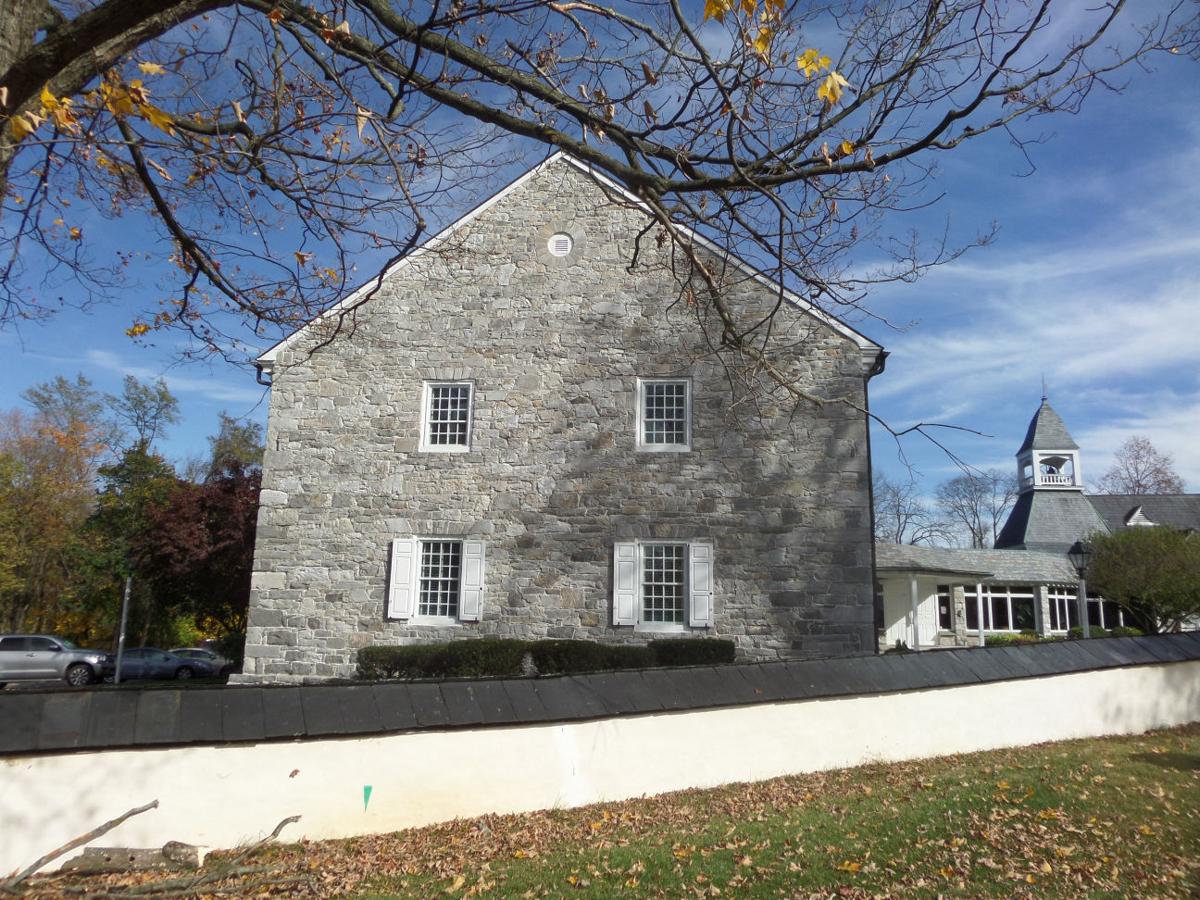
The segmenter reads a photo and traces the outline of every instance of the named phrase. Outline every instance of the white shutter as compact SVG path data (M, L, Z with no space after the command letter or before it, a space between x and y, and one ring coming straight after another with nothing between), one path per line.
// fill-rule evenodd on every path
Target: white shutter
M399 538L392 541L391 550L391 565L388 582L388 594L385 614L386 618L406 620L413 616L414 602L414 583L417 566L418 540Z
M479 621L481 614L481 607L484 584L484 545L482 541L466 540L462 546L462 568L460 586L459 619L463 621Z
M688 579L689 607L689 625L695 627L708 627L713 625L713 547L708 544L690 543L688 547L689 562Z
M615 543L614 548L613 600L613 624L618 626L623 625L635 626L637 617L638 575L637 545L633 543Z

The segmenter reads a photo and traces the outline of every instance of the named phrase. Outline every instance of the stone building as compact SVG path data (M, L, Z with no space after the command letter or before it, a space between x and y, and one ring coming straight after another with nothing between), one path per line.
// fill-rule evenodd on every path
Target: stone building
M667 242L657 241L644 207L618 185L561 153L542 163L384 273L373 298L356 308L365 288L260 357L272 384L244 678L287 681L353 674L357 649L374 644L433 642L481 636L582 638L632 643L666 635L729 637L746 658L861 654L875 651L866 384L884 366L882 348L837 319L817 310L698 235L691 235L740 321L751 322L783 300L766 353L791 384L818 401L798 401L745 362L714 351L704 334L718 334Z

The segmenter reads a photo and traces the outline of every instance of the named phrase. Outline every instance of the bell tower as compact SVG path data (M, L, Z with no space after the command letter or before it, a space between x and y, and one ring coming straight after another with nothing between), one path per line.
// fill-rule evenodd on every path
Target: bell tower
M1083 484L1080 469L1079 446L1075 443L1062 420L1049 404L1044 394L1040 406L1030 422L1024 441L1017 453L1018 476L1021 492L1036 490L1065 490L1082 492Z
M1083 490L1079 447L1043 393L1041 404L1029 424L1025 438L1017 454L1019 495L994 545L998 549L1012 548L1065 553L1073 542L1095 532L1108 530Z

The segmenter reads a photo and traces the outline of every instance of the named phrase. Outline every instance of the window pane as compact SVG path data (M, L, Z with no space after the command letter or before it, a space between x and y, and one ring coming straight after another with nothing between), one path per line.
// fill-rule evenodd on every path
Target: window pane
M1013 596L1012 602L1013 628L1017 630L1034 630L1036 626L1033 598L1029 597Z
M22 637L7 637L0 639L0 651L17 652L26 650L27 646L27 639Z
M685 382L656 382L643 384L643 443L648 444L687 444L687 386Z
M461 564L461 542L451 541L427 541L421 543L421 566L419 588L418 614L422 616L447 617L457 617L459 596Z
M939 629L948 631L952 630L951 597L951 589L949 585L938 585L937 592Z
M44 637L33 637L29 639L30 643L30 649L37 651L47 651L56 648L58 645L53 641Z
M684 608L684 564L686 553L686 544L652 544L643 546L642 579L642 622L682 623Z
M994 593L991 598L991 619L990 626L992 630L1010 629L1008 598L1006 594L1002 594L997 597Z
M978 630L979 626L978 605L978 601L977 592L973 589L964 589L966 627L969 630Z
M470 408L470 385L430 385L429 390L428 417L428 444L440 446L467 446Z

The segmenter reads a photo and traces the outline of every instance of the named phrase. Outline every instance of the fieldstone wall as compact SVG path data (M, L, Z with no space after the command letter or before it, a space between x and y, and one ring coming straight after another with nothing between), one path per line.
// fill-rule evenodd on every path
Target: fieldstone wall
M637 268L629 269L644 214L613 202L589 177L560 160L514 190L432 252L423 252L389 275L378 293L328 346L311 350L324 335L315 327L278 355L274 368L244 680L292 681L353 674L357 649L375 643L431 642L478 636L642 641L657 636L611 625L613 543L652 537L711 541L715 558L715 625L687 632L731 638L745 657L845 655L874 652L866 421L863 352L855 342L807 315L785 308L772 336L771 355L817 403L769 391L758 374L712 352L702 336L703 319L676 281L652 231L641 242ZM390 540L438 535L481 538L486 544L486 579L481 622L440 627L388 621L384 618ZM686 453L646 453L635 450L636 378L679 375L693 379L693 450ZM473 381L476 399L469 453L418 453L422 383L429 379ZM730 302L745 322L777 300L764 285L726 271ZM563 259L545 253L546 237L561 230L574 236L574 249Z

